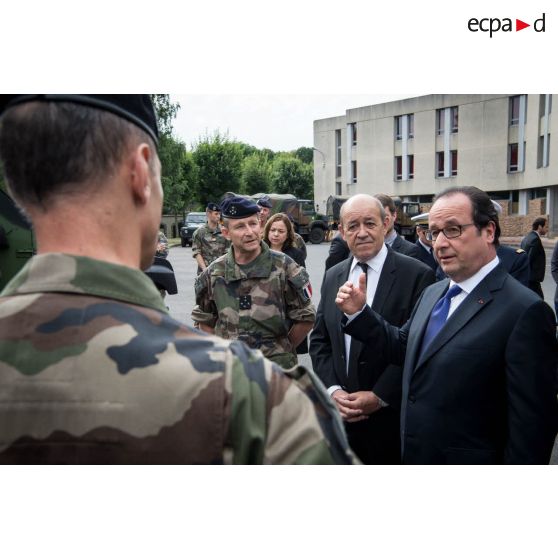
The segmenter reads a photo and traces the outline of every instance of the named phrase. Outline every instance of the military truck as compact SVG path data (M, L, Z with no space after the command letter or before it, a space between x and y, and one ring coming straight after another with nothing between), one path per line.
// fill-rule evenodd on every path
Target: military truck
M251 196L244 196L242 197L250 198L257 202L262 196L269 196L272 206L270 211L270 215L281 212L287 214L291 219L293 223L295 231L303 238L305 242L310 242L314 244L319 244L323 241L328 230L328 223L323 219L319 219L315 211L313 200L299 199L291 194L258 193ZM239 195L232 192L227 192L223 197L224 199L233 195Z
M415 242L417 238L416 235L416 226L411 218L421 214L421 208L419 202L402 202L399 197L393 197L393 199L397 209L397 219L395 225L396 231L401 235L405 237L405 239L411 242Z
M328 224L328 228L333 231L337 230L339 225L340 217L340 211L341 207L345 201L349 198L346 196L330 195L326 202L326 213Z
M25 264L30 257L35 253L35 242L31 224L29 222L20 211L10 196L4 191L0 189L0 290L2 290L11 279Z
M397 232L402 235L408 240L412 242L416 241L415 225L411 218L421 213L421 208L419 202L402 202L399 197L392 197L397 210L397 219L394 226ZM337 230L339 223L341 205L349 198L345 196L330 195L326 202L326 208L328 224L330 230Z

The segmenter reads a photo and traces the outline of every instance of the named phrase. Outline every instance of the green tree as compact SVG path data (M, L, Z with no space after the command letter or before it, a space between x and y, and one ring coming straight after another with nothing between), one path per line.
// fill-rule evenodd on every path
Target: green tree
M313 197L313 170L312 165L304 163L299 159L290 154L280 154L274 159L272 167L272 190L277 193L284 194L288 193L303 199Z
M227 135L216 131L211 136L207 135L200 138L194 146L193 153L194 161L198 168L198 199L204 207L211 200L217 202L228 191L239 192L241 184L243 149L239 142L231 141Z
M304 163L309 164L313 164L313 149L308 147L301 147L296 150L293 153L294 156L299 159Z
M180 103L171 103L169 94L151 94L150 96L154 106L157 118L157 121L160 135L172 135L173 127L173 122L180 107Z
M186 196L188 185L187 179L184 173L184 161L186 154L186 146L173 136L173 122L180 107L179 103L172 103L168 94L152 94L151 98L156 112L159 134L158 154L161 162L161 178L164 194L164 201L163 212L174 214L176 226L180 215L182 215L187 201Z
M271 165L266 154L259 152L255 152L244 159L242 165L241 192L250 195L260 193L270 192L271 184Z

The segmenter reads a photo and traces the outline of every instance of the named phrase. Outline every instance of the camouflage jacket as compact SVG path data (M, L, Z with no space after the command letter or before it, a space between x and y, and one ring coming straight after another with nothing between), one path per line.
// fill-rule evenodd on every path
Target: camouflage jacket
M303 239L299 234L295 232L294 235L294 239L293 246L301 251L303 255L303 257L306 261L307 255L307 249L306 244Z
M241 343L225 341L194 330L171 319L153 283L139 270L87 258L58 254L35 255L0 295L0 463L97 463L347 463L353 461L338 416L315 375L301 367L285 372Z
M226 339L240 339L253 348L261 349L264 355L284 367L289 368L297 363L296 355L287 334L293 322L314 322L316 313L308 291L309 279L307 271L285 254L270 250L265 242L261 242L262 253L244 270L235 261L232 246L225 255L215 261L205 272L198 276L195 283L196 303L191 316L195 322L203 323L215 329L216 334Z
M158 237L158 242L155 256L166 258L169 252L169 245L168 240L163 232L159 230Z
M195 231L192 237L192 255L194 258L199 254L201 255L208 266L219 257L225 254L230 244L230 243L222 234L219 225L214 232L209 228L208 224L204 224Z

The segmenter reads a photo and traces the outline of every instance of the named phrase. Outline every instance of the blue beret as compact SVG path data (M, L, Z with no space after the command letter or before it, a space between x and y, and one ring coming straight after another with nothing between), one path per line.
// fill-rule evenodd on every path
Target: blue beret
M206 207L206 210L209 211L220 211L220 209L218 205L212 202L209 202Z
M272 208L272 204L269 196L265 195L266 196L262 196L256 203L262 207L268 208Z
M142 129L151 136L157 146L158 142L158 130L155 112L150 96L137 94L92 95L70 94L22 94L18 95L0 95L0 116L5 109L28 102L40 101L47 102L62 102L75 103L110 112L129 121Z
M260 210L257 204L252 200L237 196L233 196L225 199L221 204L221 218L238 219L247 217L260 212Z

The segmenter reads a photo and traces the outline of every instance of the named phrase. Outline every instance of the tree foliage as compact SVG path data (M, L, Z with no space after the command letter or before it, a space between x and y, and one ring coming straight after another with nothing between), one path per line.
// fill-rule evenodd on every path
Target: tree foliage
M258 193L264 193L271 192L271 164L266 153L260 152L256 152L244 159L242 166L241 192L245 194L252 195Z
M304 163L309 164L313 164L313 149L309 147L300 147L293 152L293 155Z
M271 184L273 192L283 194L292 194L300 199L313 198L313 170L311 165L304 163L299 159L290 154L281 154L274 159L272 167L272 175Z
M194 147L193 154L194 161L198 168L198 201L204 206L211 201L217 202L228 191L239 192L241 184L242 164L244 152L243 148L239 142L231 141L227 135L217 131L210 135L203 136Z

